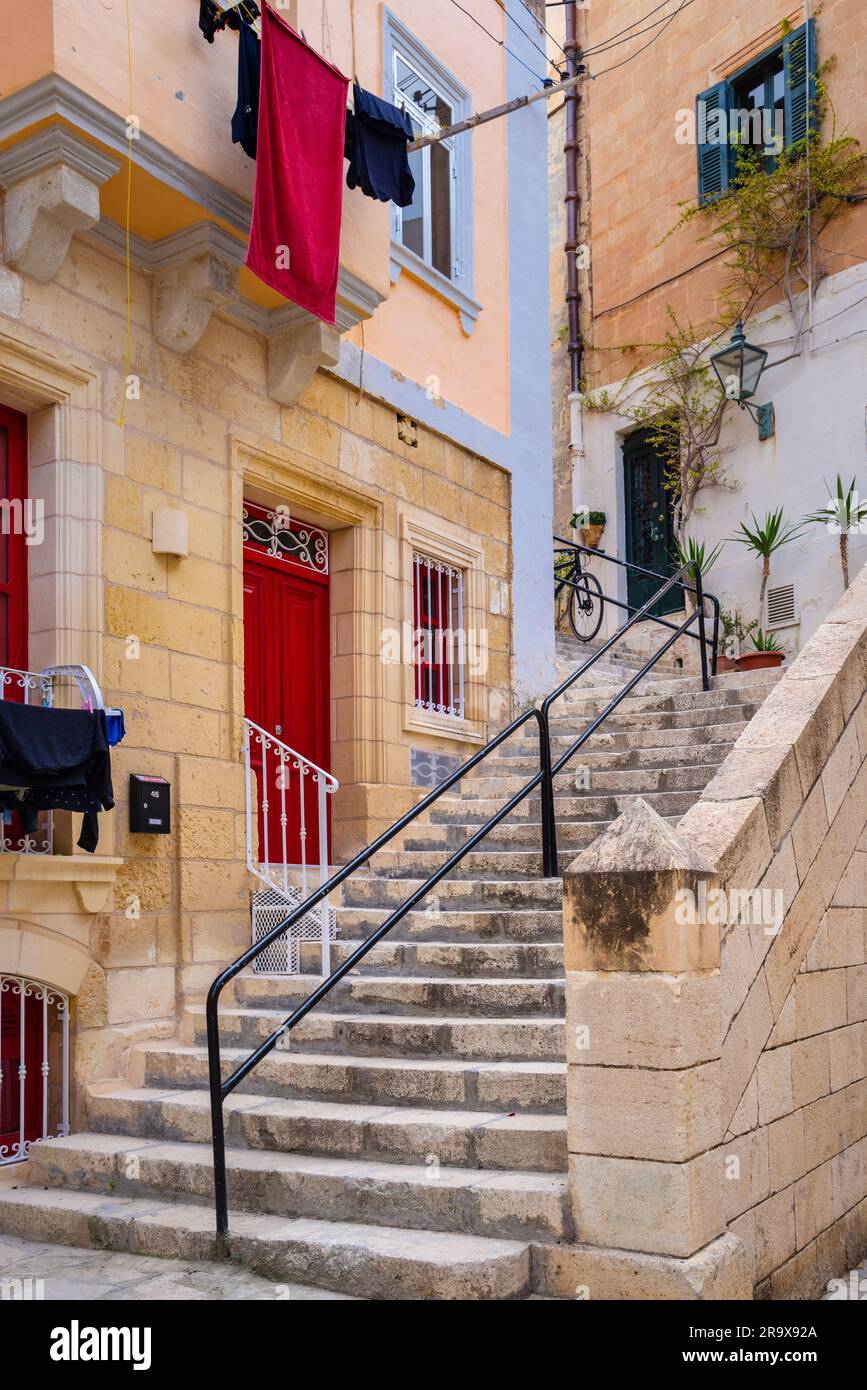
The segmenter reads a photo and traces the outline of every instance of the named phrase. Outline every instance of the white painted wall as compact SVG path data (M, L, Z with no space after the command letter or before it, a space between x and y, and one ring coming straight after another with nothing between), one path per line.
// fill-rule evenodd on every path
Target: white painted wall
M776 412L776 437L761 443L752 417L732 403L727 409L722 431L723 470L732 488L712 487L699 494L689 532L712 547L755 512L759 519L782 503L787 520L795 521L829 503L823 479L833 486L838 471L846 487L854 474L862 501L867 501L867 265L829 277L820 285L813 307L814 335L805 334L799 358L782 362L794 349L793 324L788 310L780 306L747 324L747 339L770 350L769 364L758 388L757 403L773 400ZM801 623L778 631L778 639L788 651L798 651L841 596L842 584L837 537L814 524L797 540L785 546L771 561L771 585L795 581L800 593ZM608 519L602 545L609 553L625 558L622 440L635 426L614 414L587 411L584 415L586 457L581 478L575 478L575 501L606 512ZM729 541L706 582L727 608L739 607L749 620L757 615L761 562L743 546ZM867 535L849 535L850 573L852 579L867 558ZM593 565L607 591L614 567L597 562ZM625 582L621 580L616 596L625 598Z

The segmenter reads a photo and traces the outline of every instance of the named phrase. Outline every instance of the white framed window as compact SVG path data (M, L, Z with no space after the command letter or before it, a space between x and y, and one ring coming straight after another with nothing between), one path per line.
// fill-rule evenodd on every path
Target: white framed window
M454 186L457 176L454 140L450 139L411 153L409 159L416 186L413 204L403 209L395 207L395 237L417 256L449 279L458 282L461 268L455 252L455 197ZM396 47L393 53L393 103L409 114L416 136L431 134L454 123L453 110L447 101Z
M408 159L417 185L412 205L403 209L393 208L392 247L392 281L396 281L404 269L452 302L458 311L465 332L471 333L482 307L474 300L472 136L464 133L411 153ZM409 115L417 136L435 133L468 117L472 111L470 93L391 11L384 7L383 42L384 96Z

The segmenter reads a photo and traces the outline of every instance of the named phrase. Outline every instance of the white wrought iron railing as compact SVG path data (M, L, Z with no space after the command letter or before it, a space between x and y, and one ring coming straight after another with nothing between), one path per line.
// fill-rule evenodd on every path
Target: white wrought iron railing
M253 721L244 719L244 733L247 862L249 870L267 889L253 896L253 941L258 940L329 877L329 826L328 799L339 789L339 780ZM325 901L258 959L255 968L272 973L296 973L299 967L300 941L317 939L321 944L322 974L330 973L330 944L334 934L334 914ZM308 849L314 824L318 850L313 863ZM309 792L316 787L314 814Z
M11 699L17 702L51 708L72 695L70 687L62 682L71 682L76 689L74 699L79 700L81 709L96 710L104 708L103 698L98 683L88 667L80 664L50 666L39 672L12 668L0 667L0 700ZM14 812L0 812L4 832L0 836L0 853L33 854L53 854L53 812L41 812L36 831L29 835L15 825Z
M65 994L43 983L17 976L0 974L0 1166L25 1161L34 1143L69 1133L69 1000Z

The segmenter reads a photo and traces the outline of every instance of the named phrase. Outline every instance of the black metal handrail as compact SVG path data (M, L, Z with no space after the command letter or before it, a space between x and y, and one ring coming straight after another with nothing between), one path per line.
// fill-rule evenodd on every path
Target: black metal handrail
M555 809L553 780L575 753L677 639L698 620L704 689L709 688L704 607L700 572L695 564L687 564L664 582L662 588L577 669L538 707L522 713L412 809L343 867L216 977L209 990L205 1009L214 1166L214 1187L217 1234L222 1237L229 1230L223 1102L256 1066L417 904L529 795L540 787L543 877L558 877ZM539 733L539 770L486 821L385 919L380 926L297 1007L224 1081L222 1073L218 1006L223 989L244 969L298 921L324 900L464 777L520 729L535 720ZM670 639L663 644L556 763L552 762L549 713L551 706L635 624L647 617L659 622L649 610L676 584L697 594L697 607ZM683 577L691 567L695 572L695 587L683 584Z
M590 547L555 535L553 539L556 544L554 555L564 554L571 550L576 550L589 557L599 559L648 578L661 579L666 577L653 571L611 555L600 549ZM712 674L716 676L721 610L720 602L713 594L705 593L704 597L713 607L713 635L710 641L711 648ZM603 600L632 615L640 611L627 602L605 594ZM677 631L677 625L658 614L649 614L650 618L659 625ZM696 587L688 584L681 584L684 592L697 593ZM698 632L689 632L685 634L697 641L701 640ZM559 582L569 584L569 580L562 577ZM657 595L653 600L654 604L659 600Z

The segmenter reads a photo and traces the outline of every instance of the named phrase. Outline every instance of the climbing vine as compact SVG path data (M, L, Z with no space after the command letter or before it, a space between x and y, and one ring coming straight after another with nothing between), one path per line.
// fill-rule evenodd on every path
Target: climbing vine
M867 157L854 137L838 133L825 79L835 60L829 59L819 70L807 137L777 154L772 170L754 147L737 147L731 187L711 203L683 203L681 215L663 240L679 229L696 223L700 228L699 242L716 246L725 270L716 317L701 334L669 309L667 331L660 342L625 346L617 350L626 356L639 352L654 365L631 371L615 391L590 391L584 400L588 409L612 411L648 430L651 441L664 460L666 485L672 500L675 536L683 546L698 493L708 486L733 486L725 470L720 435L726 404L710 362L710 354L729 336L735 321L748 319L768 296L781 288L795 325L793 355L799 351L810 301L827 270L827 256L820 237L827 227L861 192L867 179Z

